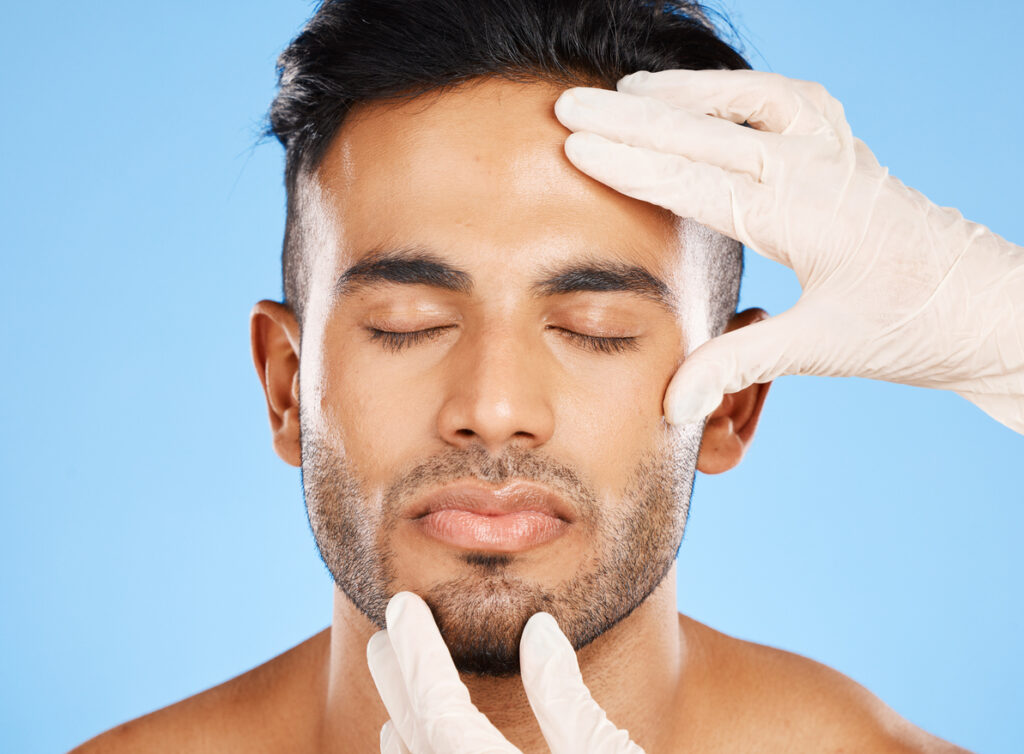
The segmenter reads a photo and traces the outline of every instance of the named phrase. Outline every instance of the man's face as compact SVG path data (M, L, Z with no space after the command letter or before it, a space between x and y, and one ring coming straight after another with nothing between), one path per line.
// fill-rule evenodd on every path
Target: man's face
M552 613L578 649L625 617L649 595L671 567L682 536L700 439L699 428L671 429L662 417L663 392L685 353L709 335L686 301L688 272L685 227L668 212L617 193L577 171L563 155L566 131L552 114L558 88L485 79L445 94L434 93L403 104L372 104L352 112L319 168L307 207L310 277L300 360L301 445L306 503L319 549L337 584L370 619L383 628L386 600L398 590L412 590L427 599L460 670L488 674L518 672L518 640L527 618L539 609ZM480 500L520 511L502 518L479 511ZM696 282L691 296L708 296Z

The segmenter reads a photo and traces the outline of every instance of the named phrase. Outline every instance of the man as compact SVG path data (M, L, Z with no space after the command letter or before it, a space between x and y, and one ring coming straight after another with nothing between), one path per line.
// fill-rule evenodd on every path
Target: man
M649 751L956 751L906 722L856 683L806 658L726 637L676 612L674 563L685 525L694 471L721 473L738 464L752 439L771 379L782 373L852 374L956 390L1023 432L1024 342L1012 308L1024 293L1024 251L898 184L850 134L839 106L818 86L755 73L715 35L696 6L647 2L327 1L284 54L271 126L286 148L289 203L284 255L285 301L257 303L252 315L252 353L267 399L275 450L301 469L310 524L336 587L332 627L243 676L83 744L81 751ZM772 318L756 308L735 314L741 264L739 241L794 268L805 292L794 309Z

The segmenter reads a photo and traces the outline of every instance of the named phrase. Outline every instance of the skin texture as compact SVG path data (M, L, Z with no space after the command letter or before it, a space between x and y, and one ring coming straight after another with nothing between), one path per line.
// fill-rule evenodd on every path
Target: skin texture
M666 425L661 413L665 388L685 354L709 336L698 316L675 313L646 298L623 292L581 292L537 299L528 287L544 267L593 256L642 266L668 281L682 300L686 295L685 235L680 220L652 205L625 197L575 170L561 151L567 132L552 115L559 90L549 86L489 80L401 105L372 105L359 109L338 135L311 185L309 237L320 245L309 262L309 299L302 330L286 305L262 300L251 314L254 361L266 394L275 451L294 466L314 449L345 465L358 490L323 496L310 518L330 516L331 500L363 505L371 555L391 549L388 589L423 592L457 578L473 578L478 591L490 574L399 522L380 528L388 487L426 458L539 457L573 470L589 491L597 515L645 516L628 492L639 462L668 457L670 478L686 478L688 460L671 448L699 442L698 470L721 473L739 464L753 436L768 387L759 384L725 397L697 438ZM597 703L647 751L954 751L903 720L856 683L805 658L727 637L677 613L674 563L644 602L578 652L583 677ZM336 588L332 627L242 677L111 731L78 750L374 752L386 714L365 664L365 645L376 629L373 604L358 606ZM334 295L337 276L375 247L425 243L475 279L471 294L396 284ZM516 556L506 575L558 592L568 576L590 568L594 553L612 553L612 540L585 522L554 542ZM523 752L547 751L517 677L463 676L476 705ZM436 338L394 353L368 337L366 326L410 330L452 325ZM637 349L611 354L587 350L563 331L637 336ZM730 329L759 320L765 313L755 309L734 316ZM324 457L320 486L339 482ZM668 550L683 531L677 503ZM332 544L330 526L318 533L321 549ZM677 312L695 311L680 300Z

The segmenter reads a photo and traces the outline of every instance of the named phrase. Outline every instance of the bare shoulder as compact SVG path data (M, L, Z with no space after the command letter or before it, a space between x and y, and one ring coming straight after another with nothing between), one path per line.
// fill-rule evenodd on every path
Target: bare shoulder
M324 661L329 645L330 629L326 629L294 647L245 673L181 701L120 725L80 745L71 754L116 754L122 752L232 752L263 752L308 750L302 739L315 727L303 718L318 707L309 702L322 689Z
M710 689L708 703L716 708L712 716L722 715L729 722L731 743L736 743L735 734L750 733L749 751L827 752L860 751L941 754L961 753L967 751L924 731L903 718L867 689L836 670L800 655L728 636L684 616L680 616L682 630L695 653L698 667L706 679L701 688Z

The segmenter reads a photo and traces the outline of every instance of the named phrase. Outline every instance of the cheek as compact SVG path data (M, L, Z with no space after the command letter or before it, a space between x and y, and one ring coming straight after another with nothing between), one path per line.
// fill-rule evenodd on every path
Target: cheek
M575 457L583 459L592 472L594 481L608 489L621 490L626 476L642 456L656 450L663 441L668 430L663 418L662 404L665 391L675 371L682 350L681 339L665 336L656 348L649 348L618 364L591 371L584 379L573 376L570 387L564 391L565 402L559 416L558 433L561 437L561 444L571 448Z
M360 477L371 486L390 482L395 468L406 459L413 460L422 455L425 439L434 435L431 415L437 415L433 405L434 388L412 371L395 367L398 361L381 358L374 350L348 336L327 338L319 399L320 415Z

